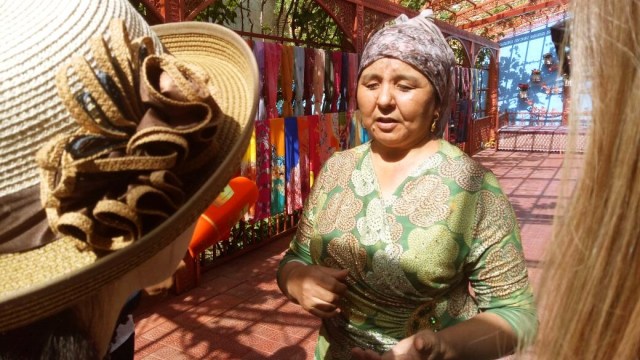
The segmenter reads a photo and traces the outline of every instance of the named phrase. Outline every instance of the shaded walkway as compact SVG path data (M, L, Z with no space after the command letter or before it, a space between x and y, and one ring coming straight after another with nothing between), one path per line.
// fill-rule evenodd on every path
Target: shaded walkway
M289 238L282 238L244 255L240 258L204 273L199 287L179 296L170 295L151 306L141 308L136 316L136 359L312 359L319 320L305 312L298 306L290 303L279 291L275 281L275 272L282 253L287 247ZM563 154L508 152L485 150L475 157L497 175L504 191L510 198L521 226L523 245L531 279L535 288L540 269L540 262L544 248L550 237L552 220L560 185L560 171L563 160Z

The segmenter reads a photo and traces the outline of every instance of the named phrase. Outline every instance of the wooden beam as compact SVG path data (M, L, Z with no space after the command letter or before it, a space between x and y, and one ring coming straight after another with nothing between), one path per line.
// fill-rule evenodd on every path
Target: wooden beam
M461 16L471 12L473 13L465 18L467 19L481 12L484 12L490 15L494 15L487 11L497 7L505 5L512 9L508 2L513 0L508 0L492 1L490 0L486 2L479 5L475 5L473 8L469 8L460 12L456 14L460 19L460 15Z
M365 10L369 9L378 12L389 15L396 16L401 14L405 14L410 17L416 16L420 12L407 8L406 8L401 5L385 0L368 1L362 0L344 0L347 2L355 4L364 6Z
M564 11L542 17L533 19L525 19L518 24L510 25L498 23L491 27L486 36L497 36L499 40L503 38L517 35L546 24L551 24L566 18L566 9L562 10ZM502 32L502 36L498 36Z
M435 19L434 22L440 29L444 33L445 37L449 35L462 39L467 40L485 47L492 49L499 49L499 44L490 40L486 38L467 31L462 30L455 26L439 20Z
M165 17L163 13L161 13L161 10L156 7L154 3L149 0L140 0L141 3L145 6L146 10L152 13L154 17L155 17L163 23L165 22Z
M202 2L199 5L185 17L185 21L193 21L197 15L209 6L214 4L217 0L206 0Z
M497 21L504 20L514 17L533 12L549 7L567 4L569 0L555 0L553 1L548 1L541 3L533 5L526 5L519 7L513 9L508 11L502 12L493 16L463 24L458 27L461 29L468 29L478 27L484 25L493 23Z

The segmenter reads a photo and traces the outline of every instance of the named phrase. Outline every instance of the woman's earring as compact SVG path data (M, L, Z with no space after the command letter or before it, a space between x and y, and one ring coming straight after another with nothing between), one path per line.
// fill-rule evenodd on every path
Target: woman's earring
M431 132L434 133L436 132L437 126L437 122L439 118L439 114L436 113L433 118L432 121Z

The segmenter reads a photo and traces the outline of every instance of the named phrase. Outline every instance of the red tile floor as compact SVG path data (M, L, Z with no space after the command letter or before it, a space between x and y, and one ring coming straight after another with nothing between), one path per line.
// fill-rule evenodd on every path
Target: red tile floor
M276 268L283 252L288 244L290 238L286 237L274 241L239 258L204 273L197 288L180 295L169 295L140 307L135 315L136 325L136 338L135 359L273 359L277 360L312 359L319 321L290 302L280 293L275 281ZM540 260L551 233L552 219L560 186L562 154L511 152L485 150L474 157L498 175L504 191L510 198L521 226L523 245L532 283L535 289L540 270Z

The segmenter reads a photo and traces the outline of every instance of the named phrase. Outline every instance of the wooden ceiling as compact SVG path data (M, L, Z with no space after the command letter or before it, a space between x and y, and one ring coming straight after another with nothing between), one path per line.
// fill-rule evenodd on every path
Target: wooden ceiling
M434 10L437 18L461 29L477 34L495 41L523 33L547 24L553 24L568 17L567 13L569 0L432 0L427 2L426 6Z

